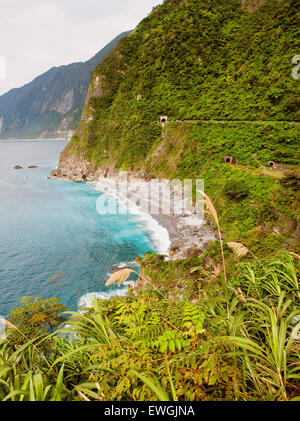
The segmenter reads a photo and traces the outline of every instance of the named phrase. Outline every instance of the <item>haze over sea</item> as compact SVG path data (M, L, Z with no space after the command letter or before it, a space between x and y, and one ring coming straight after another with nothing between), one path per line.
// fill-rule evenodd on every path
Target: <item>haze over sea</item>
M142 255L149 251L154 251L155 247L142 221L131 215L100 215L96 209L96 202L100 194L91 185L47 178L52 169L56 168L61 150L65 147L66 142L54 140L48 141L25 141L0 141L0 314L5 315L18 305L23 296L40 297L44 298L57 297L70 309L77 310L79 305L89 301L88 293L97 293L97 296L105 298L115 294L126 294L126 288L105 287L105 282L110 272L117 269L120 263L131 264L138 255ZM15 164L24 167L18 170L14 169ZM29 165L35 165L39 168L29 169Z

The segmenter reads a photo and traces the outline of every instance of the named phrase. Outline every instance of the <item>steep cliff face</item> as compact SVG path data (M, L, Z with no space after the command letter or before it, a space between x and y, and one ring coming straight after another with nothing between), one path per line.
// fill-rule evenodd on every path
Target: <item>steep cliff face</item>
M161 6L154 9L151 15L142 21L131 35L120 42L115 50L93 72L83 118L68 149L79 151L98 166L114 162L117 167L123 166L141 168L162 132L157 124L161 115L167 115L169 120L276 121L298 121L300 104L299 82L292 77L292 60L299 48L299 9L295 0L270 0L260 5L256 2L243 2L243 8L240 1L210 0L168 0ZM251 14L247 9L252 5Z
M65 66L55 67L43 74L39 76L30 83L21 88L14 89L5 94L0 97L0 139L15 138L71 138L71 137L79 123L88 87L91 72L107 55L117 44L119 40L131 32L126 32L117 37L93 57L88 61L81 63L75 63Z
M58 169L52 171L51 175L55 177L66 179L76 182L91 182L96 181L101 178L117 179L119 174L119 169L113 165L97 167L92 161L87 159L82 156L65 153L61 153L60 163ZM151 180L154 177L145 171L145 170L141 169L136 171L127 171L128 175L128 180L130 181L134 179L141 179L147 181Z
M278 248L286 243L299 217L296 209L299 198L293 189L283 190L285 171L294 171L295 183L299 185L299 150L298 146L300 97L299 81L292 77L292 58L300 52L299 37L300 8L297 0L240 1L234 0L167 0L138 25L134 32L124 39L92 73L87 99L80 124L73 137L61 156L58 173L80 181L111 173L121 168L147 177L190 178L204 178L206 190L215 201L223 225L232 241L244 241L251 247L259 247L257 239L265 235L265 247ZM232 156L236 165L225 165L224 156ZM169 122L161 124L160 117L165 115ZM270 161L275 164L270 173L268 169ZM280 196L285 194L285 204Z

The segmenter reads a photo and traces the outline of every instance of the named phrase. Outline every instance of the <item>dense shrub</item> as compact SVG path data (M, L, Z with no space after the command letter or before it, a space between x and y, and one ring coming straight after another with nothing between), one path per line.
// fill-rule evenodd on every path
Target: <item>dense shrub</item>
M245 198L249 195L249 189L245 184L245 183L239 180L233 179L229 179L226 183L223 190L225 195L227 195L229 198L237 200L241 200Z
M280 184L285 188L290 189L293 191L298 192L300 191L300 179L299 174L294 171L289 171L285 173L284 177L280 180Z
M291 255L285 253L276 259L228 266L231 260L227 260L228 279L226 284L221 276L217 277L201 265L201 258L178 262L167 261L148 255L146 261L148 279L163 292L163 296L150 286L133 294L131 289L126 297L115 297L109 300L94 300L93 307L79 313L72 313L67 326L53 336L32 338L16 349L13 345L14 328L7 328L8 336L0 342L0 400L33 400L40 401L55 400L72 401L77 400L112 401L155 400L206 401L265 400L270 401L300 399L299 368L299 300L300 296L298 279L299 267ZM181 297L175 298L175 286L180 289ZM32 323L27 318L21 327L26 331L26 325ZM51 344L51 348L44 348L45 341Z

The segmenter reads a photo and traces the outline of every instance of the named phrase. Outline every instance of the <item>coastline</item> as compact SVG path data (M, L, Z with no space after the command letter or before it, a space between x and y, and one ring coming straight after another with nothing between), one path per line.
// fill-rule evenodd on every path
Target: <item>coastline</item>
M57 169L52 171L50 178L57 178L79 183L83 182L91 184L99 193L103 193L116 199L119 204L126 204L129 212L134 220L141 225L144 231L148 233L149 237L157 252L165 257L165 260L174 261L196 256L201 256L211 242L216 240L214 228L204 217L203 213L199 216L187 207L183 206L182 212L178 214L171 213L165 214L161 212L161 200L156 207L157 212L149 211L149 200L148 191L149 183L155 178L142 170L137 172L127 171L126 183L123 189L120 180L120 171L113 166L97 168L89 161L81 157L63 152ZM78 302L78 306L89 307L92 303L92 298L107 299L116 295L127 295L127 285L122 288L104 291L93 292L83 295ZM178 200L182 201L182 194L178 195L173 189L171 196L173 203ZM164 180L164 185L167 190L166 198L170 192L169 180ZM117 268L123 268L123 262L121 262ZM143 206L138 206L136 199ZM128 262L124 265L130 267ZM157 197L161 198L160 192ZM116 189L116 182L119 187ZM164 196L162 191L162 201Z
M170 191L170 184L169 180L159 180L159 183L152 185L151 181L143 179L139 177L130 177L124 183L120 182L119 173L116 179L116 175L109 177L99 177L98 180L92 183L97 191L102 192L114 197L122 204L126 203L128 213L137 216L144 228L149 234L159 253L166 256L170 260L177 260L194 256L200 256L207 247L209 242L216 240L212 227L208 225L204 218L204 213L200 210L189 206L188 202L182 198L182 192L181 188ZM175 208L180 204L180 211L175 212Z
M67 156L63 153L57 170L52 171L51 176L55 178L61 178L76 182L87 182L93 185L96 190L114 197L120 202L127 204L129 213L133 215L149 234L158 253L165 255L170 260L177 260L195 256L200 256L207 247L209 242L216 241L213 227L205 220L203 213L200 215L184 203L181 212L177 214L173 212L166 214L161 211L162 202L170 193L169 180L162 180L162 191L156 195L161 200L155 212L151 212L153 206L149 204L149 183L155 178L146 174L142 171L136 172L127 172L127 178L123 188L120 178L120 171L113 167L95 169L89 161L73 155ZM176 191L172 191L171 198L174 203L182 201L182 197ZM136 198L141 205L136 205ZM118 182L118 189L114 188Z
M89 184L93 186L99 192L116 199L122 206L127 198L126 202L130 214L135 222L139 223L143 230L148 233L151 241L155 248L157 253L164 256L165 260L174 261L183 259L187 257L200 256L208 245L208 242L216 240L211 227L202 219L194 215L190 210L186 209L181 215L148 213L135 204L133 199L137 196L146 202L145 194L149 181L135 178L130 181L126 189L128 196L124 197L124 192L120 188L117 195L113 188L116 178L101 177L97 180L89 181ZM83 309L92 307L93 303L93 299L109 299L115 296L126 296L128 292L127 286L137 286L137 283L129 280L121 287L113 289L109 288L105 291L92 292L85 294L79 299L78 304L79 311L86 311ZM136 266L135 262L127 263L122 262L116 266L116 270L126 267L132 267ZM194 224L198 221L198 225Z

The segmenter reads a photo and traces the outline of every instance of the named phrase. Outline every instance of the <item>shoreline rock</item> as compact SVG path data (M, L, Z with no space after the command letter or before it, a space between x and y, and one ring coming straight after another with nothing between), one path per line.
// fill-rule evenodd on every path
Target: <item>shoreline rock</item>
M208 246L209 242L217 241L213 228L194 211L185 208L181 215L169 214L150 214L161 226L167 229L171 243L168 252L168 259L174 261L197 255L199 257ZM91 162L79 156L69 155L64 152L61 156L58 168L50 173L52 178L66 179L75 182L95 182L105 179L115 181L119 179L120 170L115 168L114 166L95 168ZM143 195L143 183L147 183L156 177L152 175L147 174L142 170L136 172L132 171L127 172L129 183L140 185L135 192L138 196L140 188L141 198Z

